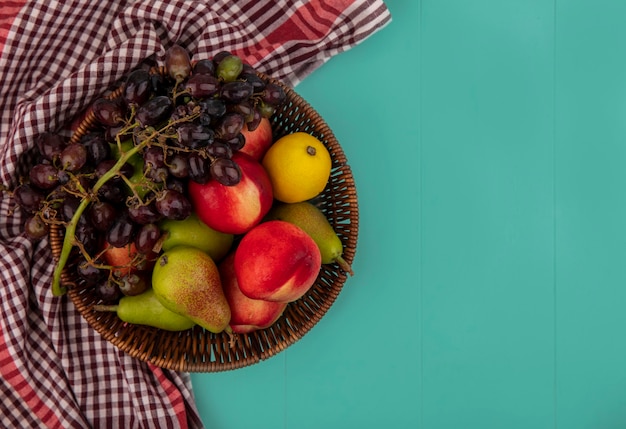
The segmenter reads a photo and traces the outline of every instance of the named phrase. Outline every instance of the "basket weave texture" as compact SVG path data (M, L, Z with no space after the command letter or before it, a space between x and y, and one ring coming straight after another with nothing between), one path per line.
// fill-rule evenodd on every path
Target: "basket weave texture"
M80 284L73 273L71 260L62 274L61 281L68 289L68 295L77 309L90 325L108 341L133 357L160 367L177 371L194 372L214 372L231 370L248 366L276 355L300 339L318 323L335 301L347 279L346 274L337 264L323 265L314 284L302 298L289 304L280 319L268 328L245 334L237 334L234 344L226 333L214 334L198 326L182 332L170 332L146 326L124 323L115 313L94 311L92 306L101 303L94 289ZM344 259L351 264L355 256L359 223L357 195L353 176L344 152L327 124L313 108L293 90L275 79L260 73L261 78L282 86L288 99L270 118L275 139L294 132L303 131L315 136L328 148L332 161L331 175L325 190L313 201L324 213L344 245ZM50 233L50 243L53 256L57 261L62 248L64 228L52 225ZM77 141L95 126L94 114L87 114L72 136L72 141ZM119 96L120 91L114 91L109 97ZM164 73L163 69L156 69L156 73Z

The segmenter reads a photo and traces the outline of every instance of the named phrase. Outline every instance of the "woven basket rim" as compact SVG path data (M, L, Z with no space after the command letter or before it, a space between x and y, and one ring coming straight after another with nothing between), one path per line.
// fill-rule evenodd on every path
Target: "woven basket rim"
M285 312L273 326L246 334L238 334L233 346L227 333L213 334L198 326L182 332L170 332L146 326L125 324L113 313L96 312L92 308L98 301L90 288L81 286L72 273L70 263L62 273L61 282L68 287L68 295L78 311L91 327L116 347L133 357L165 369L189 372L215 372L232 370L252 365L276 355L301 339L323 318L337 298L347 279L347 274L336 264L323 265L314 285L302 298L287 305ZM308 132L322 141L331 153L332 167L329 185L313 202L325 213L344 245L344 259L351 265L355 256L359 225L358 202L353 175L342 148L327 123L295 90L276 79L262 73L258 73L264 80L281 86L287 95L287 102L270 118L276 139L295 130ZM92 112L88 110L71 137L71 141L77 141L96 126L96 121ZM54 259L58 260L63 241L63 226L52 225L49 234L51 248ZM109 94L109 98L117 97L122 92L120 87ZM152 73L165 73L164 67L152 69Z

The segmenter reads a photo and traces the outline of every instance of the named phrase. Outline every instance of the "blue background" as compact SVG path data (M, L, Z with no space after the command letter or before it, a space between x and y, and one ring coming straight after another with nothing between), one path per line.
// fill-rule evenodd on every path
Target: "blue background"
M332 59L295 88L328 122L343 147L355 175L360 207L360 233L352 277L327 315L299 342L267 361L233 372L192 375L197 402L208 429L305 429L376 428L457 429L526 428L609 429L626 427L626 187L626 2L619 0L386 0L394 21L358 46Z

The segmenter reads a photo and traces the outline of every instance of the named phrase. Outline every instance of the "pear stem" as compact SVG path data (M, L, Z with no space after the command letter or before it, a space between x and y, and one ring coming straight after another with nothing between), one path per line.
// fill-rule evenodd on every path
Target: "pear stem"
M341 256L338 256L335 260L335 261L340 267L342 269L347 272L350 276L353 276L354 274L350 264Z
M227 326L224 330L229 337L229 347L232 348L234 347L237 341L237 337L233 332L231 327L229 326Z

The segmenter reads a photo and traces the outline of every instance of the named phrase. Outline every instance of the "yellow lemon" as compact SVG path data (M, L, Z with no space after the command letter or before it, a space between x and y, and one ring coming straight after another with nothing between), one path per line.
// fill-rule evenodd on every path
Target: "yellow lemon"
M269 148L262 161L272 184L274 198L285 203L294 203L308 200L316 196L324 190L330 175L332 161L329 152L321 141L306 132L294 132L280 138Z

